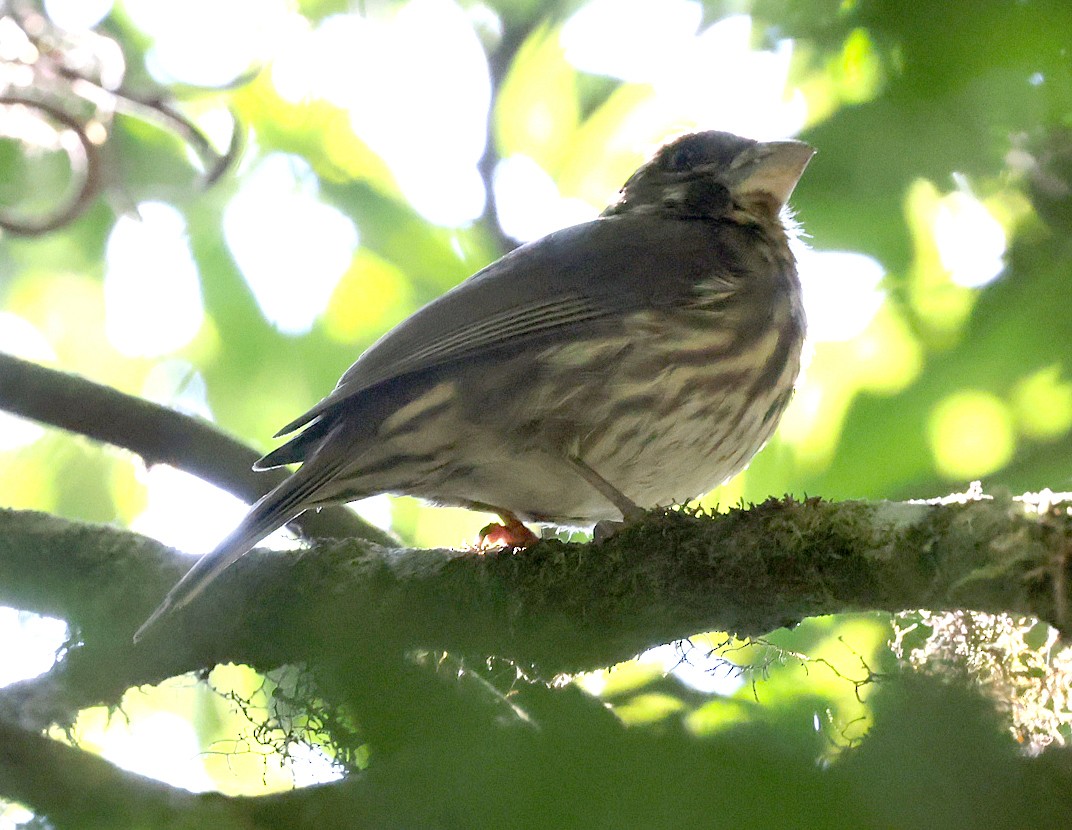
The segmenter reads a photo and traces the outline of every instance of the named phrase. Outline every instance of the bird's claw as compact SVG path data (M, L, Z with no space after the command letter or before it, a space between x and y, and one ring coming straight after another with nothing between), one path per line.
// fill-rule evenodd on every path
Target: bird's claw
M593 543L600 544L606 541L626 526L627 522L622 521L604 520L596 523L593 529Z
M539 537L521 522L515 519L504 523L490 523L480 531L478 544L480 548L497 547L528 548L539 541Z

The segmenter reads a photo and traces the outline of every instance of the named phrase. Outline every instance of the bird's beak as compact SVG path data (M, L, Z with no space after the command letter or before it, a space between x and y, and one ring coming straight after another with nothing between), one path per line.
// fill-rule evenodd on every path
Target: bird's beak
M815 152L814 148L804 142L793 140L759 143L741 152L731 164L726 183L733 194L765 194L774 200L776 211L784 206Z

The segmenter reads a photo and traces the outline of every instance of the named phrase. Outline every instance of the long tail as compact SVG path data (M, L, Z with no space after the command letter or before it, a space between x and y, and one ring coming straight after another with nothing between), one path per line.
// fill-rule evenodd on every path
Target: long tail
M204 591L223 571L252 549L255 544L270 533L292 520L317 501L316 494L326 482L333 478L339 466L339 462L324 464L321 458L315 457L258 501L250 510L237 528L212 551L201 558L194 565L170 591L162 602L134 634L133 640L137 643L156 622L187 605Z

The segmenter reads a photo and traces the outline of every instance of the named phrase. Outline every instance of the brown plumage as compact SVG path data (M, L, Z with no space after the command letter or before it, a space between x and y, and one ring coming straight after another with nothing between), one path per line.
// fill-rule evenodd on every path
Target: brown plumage
M515 529L519 519L573 526L631 517L639 509L694 498L737 473L772 434L793 389L804 333L800 290L782 211L813 150L796 141L760 143L717 131L687 135L667 145L629 179L617 200L599 219L552 234L509 253L403 322L364 353L330 395L280 433L302 432L257 463L262 469L300 461L301 469L256 504L234 533L190 570L141 629L196 597L213 578L267 534L308 508L389 492L497 512Z

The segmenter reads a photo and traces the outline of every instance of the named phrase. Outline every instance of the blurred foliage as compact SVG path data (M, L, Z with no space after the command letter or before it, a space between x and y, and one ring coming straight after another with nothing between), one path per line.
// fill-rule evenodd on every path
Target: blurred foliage
M799 96L807 108L800 136L820 149L793 198L809 244L818 251L856 251L875 258L885 271L882 306L851 339L816 342L799 392L776 438L738 478L708 496L710 502L756 501L780 493L892 499L941 495L981 476L987 489L1072 488L1072 98L1072 5L1063 0L897 3L880 0L714 0L702 3L702 29L740 12L753 15L752 45L760 51L793 40L785 97ZM90 76L122 51L123 87L149 102L165 89L178 96L177 107L224 151L215 127L229 108L249 145L237 169L206 190L191 145L161 121L113 106L115 88L87 97L84 84L52 85L48 95L99 128L104 175L98 199L78 219L46 237L0 236L0 345L135 394L210 413L224 428L267 451L274 430L326 394L349 363L390 326L497 256L509 242L494 214L457 227L432 224L407 200L397 169L353 129L353 113L317 86L384 91L393 70L361 77L317 76L300 96L286 92L273 50L254 54L233 85L208 90L161 74L154 34L139 28L134 10L117 5L93 31L69 33ZM560 39L563 23L584 3L495 0L460 4L492 59L489 161L525 155L556 181L559 195L599 211L651 148L680 129L724 125L693 122L661 83L614 78L576 69ZM890 659L888 619L819 620L728 655L748 681L727 698L682 687L660 664L638 663L583 680L637 724L681 722L702 735L745 720L790 732L819 756L856 741L871 717L851 678L866 678ZM312 170L309 193L351 220L361 239L308 331L287 334L268 319L225 231L228 207L267 156L282 153ZM204 317L184 346L161 354L124 354L108 333L117 300L107 294L108 248L117 223L148 201L167 202L181 213L198 278ZM142 478L123 455L63 435L47 434L0 448L0 503L97 521L132 522L145 506ZM982 206L1007 239L1000 276L980 288L958 283L936 240L938 217L964 200ZM34 212L55 200L69 171L59 150L6 137L0 144L0 206ZM306 0L293 11L264 13L281 32L271 43L279 53L310 48L309 35L351 14L390 22L404 5L423 13L437 4ZM395 532L421 544L460 545L487 520L461 511L437 511L400 498L392 509ZM225 716L189 699L176 709L218 736L234 732ZM752 83L745 67L699 80L715 92ZM6 50L0 84L20 90L28 75ZM300 269L276 276L295 298L311 289ZM430 154L447 124L427 122L422 137ZM881 739L895 748L923 738L886 729ZM876 776L865 755L855 760L862 781ZM6 14L33 6L6 3ZM402 111L424 104L398 99ZM203 384L204 400L187 396ZM886 708L903 705L891 692Z

